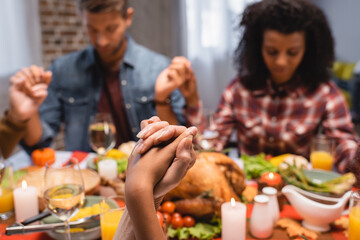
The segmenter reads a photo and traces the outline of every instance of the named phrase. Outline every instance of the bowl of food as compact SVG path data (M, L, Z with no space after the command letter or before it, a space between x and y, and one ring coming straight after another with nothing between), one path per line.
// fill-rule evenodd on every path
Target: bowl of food
M80 210L70 219L70 235L72 240L87 240L98 239L101 237L100 220L100 205L105 198L101 196L86 196L84 204ZM60 240L66 239L65 232L65 228L58 228L47 232L51 237L55 239ZM41 220L41 224L52 224L62 222L56 217L51 215ZM106 199L105 203L110 209L114 209L119 207L118 203L110 199ZM71 223L75 223L79 221L79 224L73 225Z

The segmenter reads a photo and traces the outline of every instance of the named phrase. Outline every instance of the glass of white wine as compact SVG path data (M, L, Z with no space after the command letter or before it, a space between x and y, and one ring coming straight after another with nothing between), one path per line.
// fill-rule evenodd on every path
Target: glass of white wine
M108 150L112 149L115 145L115 138L116 130L115 125L114 125L110 114L104 113L97 113L96 115L92 116L90 120L89 131L89 136L90 140L89 141L92 148L92 149L100 155L105 155Z
M84 188L84 184L82 174L78 162L76 158L72 158L69 165L63 166L58 164L54 164L50 166L46 165L45 171L44 188L44 198L45 198L47 207L52 214L61 220L65 222L65 236L67 240L71 239L70 233L69 220L78 210L83 204L85 199Z

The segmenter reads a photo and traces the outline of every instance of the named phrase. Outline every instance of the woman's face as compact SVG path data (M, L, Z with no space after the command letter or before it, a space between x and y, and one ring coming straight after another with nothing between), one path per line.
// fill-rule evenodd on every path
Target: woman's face
M281 84L286 82L291 79L297 69L303 58L305 51L305 32L296 32L289 34L284 34L279 32L275 30L265 30L263 35L262 54L265 64L270 72L271 78L276 84Z

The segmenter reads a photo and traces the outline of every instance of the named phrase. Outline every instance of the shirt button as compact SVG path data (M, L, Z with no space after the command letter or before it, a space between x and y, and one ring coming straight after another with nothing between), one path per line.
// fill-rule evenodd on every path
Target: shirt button
M136 128L132 128L132 132L135 133L139 132L138 131L138 129Z
M68 100L69 103L74 103L75 101L76 100L72 97L71 96Z
M274 137L269 137L268 139L270 143L274 142Z
M147 101L147 97L145 96L144 95L141 99L142 102L146 102Z
M123 86L127 85L127 81L126 80L122 80L121 83Z
M126 109L130 109L131 108L131 104L127 104L125 105Z
M272 121L276 121L277 119L277 117L273 116L271 119Z

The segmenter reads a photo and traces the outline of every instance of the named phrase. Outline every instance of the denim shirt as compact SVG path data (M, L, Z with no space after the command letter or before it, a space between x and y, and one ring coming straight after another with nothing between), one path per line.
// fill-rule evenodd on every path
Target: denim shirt
M51 83L48 90L48 95L39 110L43 131L42 137L37 145L31 148L23 146L28 152L36 148L50 145L55 135L59 132L60 126L63 122L65 129L65 150L71 151L76 150L91 151L89 143L88 131L90 116L96 114L102 86L103 75L96 57L94 48L91 46L80 51L68 54L57 59L53 63L50 68L53 74ZM130 36L127 36L128 44L123 60L120 65L120 73L119 79L121 86L123 98L134 140L136 140L136 135L140 129L140 122L152 116L156 115L156 109L153 103L154 95L154 88L156 80L161 71L165 69L170 63L169 59L146 48L134 42ZM186 102L180 92L177 90L171 94L171 105L179 123L185 125L185 119L183 115L183 108Z

